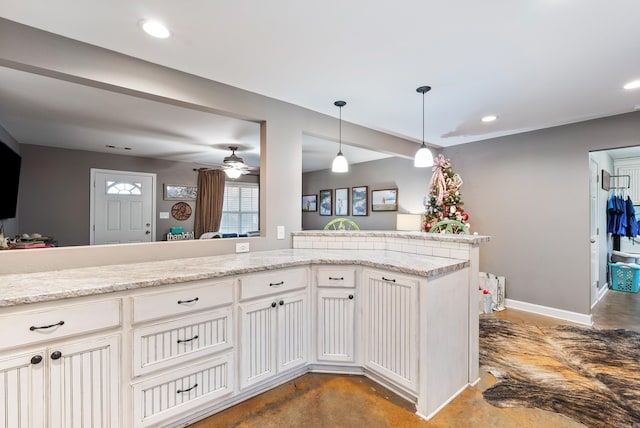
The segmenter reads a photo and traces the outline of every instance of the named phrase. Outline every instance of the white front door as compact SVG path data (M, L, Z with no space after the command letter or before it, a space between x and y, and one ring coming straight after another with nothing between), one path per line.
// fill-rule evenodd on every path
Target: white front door
M598 163L594 160L590 158L590 245L591 285L590 289L591 295L591 305L593 305L598 295L599 277L599 230L598 225L599 219L598 184L599 180L598 169Z
M156 174L105 170L91 169L91 177L93 185L91 191L91 215L92 221L91 244L109 244L118 243L149 242L154 241L155 233L155 204Z

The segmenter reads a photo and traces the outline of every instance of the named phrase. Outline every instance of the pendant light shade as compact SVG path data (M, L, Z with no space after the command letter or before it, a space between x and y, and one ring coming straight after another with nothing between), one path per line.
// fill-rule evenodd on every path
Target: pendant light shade
M424 138L424 131L425 127L424 120L424 95L432 88L429 86L421 86L416 89L417 93L422 93L422 119L423 123L422 130L422 143L414 158L414 167L422 168L427 167L433 166L433 156L429 148L426 146Z
M333 161L332 166L332 172L339 173L345 173L349 171L349 167L346 157L342 154L341 147L341 123L342 125L341 112L342 108L346 105L346 101L335 101L334 104L335 106L339 107L340 111L339 127L339 151Z

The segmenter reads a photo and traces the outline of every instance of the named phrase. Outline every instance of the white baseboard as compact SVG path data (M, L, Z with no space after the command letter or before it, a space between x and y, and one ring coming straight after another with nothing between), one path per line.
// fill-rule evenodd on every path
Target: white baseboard
M507 308L515 309L564 320L589 326L593 325L591 314L583 314L559 309L510 299L505 299L505 304Z
M602 298L606 295L609 290L608 283L607 283L598 290L596 298L594 302L591 306L592 311L593 309Z

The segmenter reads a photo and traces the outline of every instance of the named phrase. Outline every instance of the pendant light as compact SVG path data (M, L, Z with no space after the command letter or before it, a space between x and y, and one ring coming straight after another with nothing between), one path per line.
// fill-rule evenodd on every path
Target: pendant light
M422 94L423 101L422 106L422 118L423 122L422 133L422 143L414 158L414 167L420 168L433 166L433 156L431 152L425 143L424 134L425 125L424 122L424 97L425 93L431 90L431 86L421 86L416 89L417 92Z
M346 105L346 101L335 101L334 104L335 106L339 107L340 111L339 128L339 151L333 161L332 166L332 172L339 173L343 173L348 172L349 166L347 160L342 153L341 148L341 123L342 125L341 112L342 108Z

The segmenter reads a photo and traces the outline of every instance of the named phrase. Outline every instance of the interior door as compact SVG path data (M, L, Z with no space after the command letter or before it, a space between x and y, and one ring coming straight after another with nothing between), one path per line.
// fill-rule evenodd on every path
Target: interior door
M590 290L591 298L591 305L593 305L598 295L599 277L599 230L598 225L599 218L598 214L599 210L598 193L598 184L599 180L598 171L598 164L594 159L590 159L590 244L591 286Z
M155 238L155 201L156 175L149 173L101 170L92 169L92 201L91 205L92 217L91 244L105 244L143 242L152 242Z

